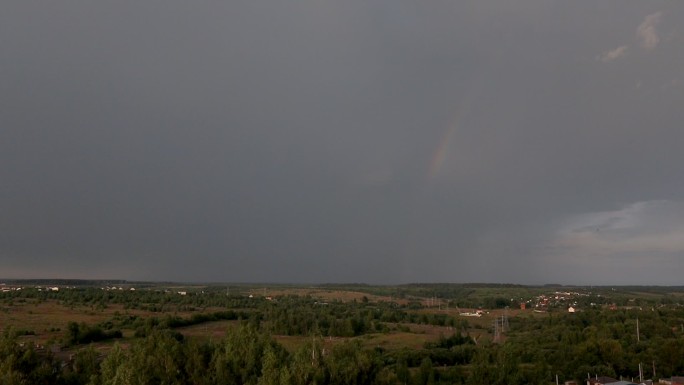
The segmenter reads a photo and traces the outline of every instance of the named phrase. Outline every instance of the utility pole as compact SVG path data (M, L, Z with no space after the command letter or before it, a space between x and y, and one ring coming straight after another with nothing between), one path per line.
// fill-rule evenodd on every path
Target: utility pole
M316 357L315 353L316 343L315 336L312 336L312 366L315 366L315 361Z
M636 321L637 337L637 341L640 342L640 338L639 325L639 321L638 316Z

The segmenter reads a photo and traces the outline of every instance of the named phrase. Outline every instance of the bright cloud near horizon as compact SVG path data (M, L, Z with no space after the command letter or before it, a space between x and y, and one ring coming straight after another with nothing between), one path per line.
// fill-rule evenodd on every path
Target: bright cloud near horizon
M627 281L632 280L640 284L645 284L640 279L641 275L653 271L662 271L662 267L678 270L684 253L684 203L669 201L644 201L630 204L617 210L580 214L567 220L559 230L546 251L561 258L560 266L581 271L584 276L583 283L597 282L607 268ZM643 261L642 271L635 271L629 266ZM584 261L583 265L571 261ZM666 274L662 279L668 279Z
M171 0L160 5L134 1L101 3L78 0L73 2L9 2L0 8L0 278L48 277L230 282L484 282L594 284L680 284L684 261L684 180L681 175L684 111L684 2L467 1L425 4L405 1L195 3Z
M628 45L623 45L611 50L607 51L599 55L599 60L603 61L604 62L609 62L617 59L626 55L628 49Z
M645 19L639 26L637 30L637 37L641 45L645 49L650 50L656 48L660 41L660 38L656 28L660 22L663 14L662 12L655 12L655 13L648 15Z
M644 50L649 51L657 47L660 42L660 38L656 26L660 23L663 13L659 11L645 17L644 21L637 27L636 36L638 43ZM597 59L605 63L613 61L626 56L630 46L625 44L613 49L605 51L598 55Z

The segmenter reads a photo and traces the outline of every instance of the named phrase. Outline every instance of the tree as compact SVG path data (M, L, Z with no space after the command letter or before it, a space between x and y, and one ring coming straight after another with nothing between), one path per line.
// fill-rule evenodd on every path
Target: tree
M406 358L402 356L397 360L396 367L396 375L400 382L405 385L409 384L411 381L411 376L406 359Z
M419 370L419 375L420 385L433 385L435 380L434 376L435 377L432 363L431 358L427 357L422 360Z
M270 385L279 384L281 379L281 372L278 358L275 352L271 347L267 347L264 356L263 360L261 376L259 377L258 384L261 385Z

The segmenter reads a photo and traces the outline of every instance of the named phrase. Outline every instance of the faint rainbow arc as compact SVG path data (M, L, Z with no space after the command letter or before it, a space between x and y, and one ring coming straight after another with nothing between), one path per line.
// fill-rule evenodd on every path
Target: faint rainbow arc
M447 128L442 135L431 157L427 173L427 178L432 181L438 174L444 165L449 156L451 146L454 136L461 126L463 119L470 109L471 102L471 98L467 98L459 104Z
M435 178L441 169L448 157L451 141L459 126L458 116L449 127L445 131L437 145L432 155L428 170L428 178L431 179Z

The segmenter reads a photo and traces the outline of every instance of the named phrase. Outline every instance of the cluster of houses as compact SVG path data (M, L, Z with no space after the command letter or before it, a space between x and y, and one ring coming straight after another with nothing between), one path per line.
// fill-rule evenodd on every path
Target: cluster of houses
M535 298L532 305L535 310L546 310L550 307L554 307L565 306L577 308L577 299L580 297L587 297L591 294L586 293L572 292L565 292L557 291L552 294L547 295L543 294Z
M543 294L529 300L525 301L521 299L520 304L520 309L522 310L531 309L537 312L544 312L551 308L560 308L564 307L568 309L569 312L574 312L578 310L578 298L583 297L589 297L591 293L569 292L565 292L557 291L551 294Z
M22 286L8 285L4 283L0 283L0 292L5 293L15 291L20 291L24 289ZM35 286L34 288L38 290L39 291L55 291L55 292L60 290L60 288L56 286Z
M23 289L22 287L16 286L7 285L4 283L0 283L0 292L5 292L18 291Z
M108 291L115 291L113 290L123 291L124 289L123 287L111 286L104 286L106 287L101 287L101 290ZM128 289L131 291L135 291L135 288L130 287L132 288Z

